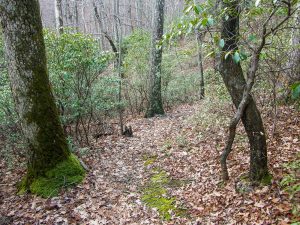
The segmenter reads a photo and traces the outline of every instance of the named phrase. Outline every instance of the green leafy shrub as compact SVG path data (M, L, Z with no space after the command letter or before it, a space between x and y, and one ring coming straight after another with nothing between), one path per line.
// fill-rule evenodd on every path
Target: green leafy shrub
M299 175L300 169L300 158L299 160L300 155L298 153L298 159L284 166L288 169L289 173L284 176L280 184L289 195L290 199L293 204L293 208L292 212L296 217L300 217L300 208L299 204L300 194L300 179Z
M294 83L291 87L291 91L292 99L295 100L300 100L300 82L298 82Z
M98 42L89 35L78 33L70 33L66 32L62 35L58 35L54 32L49 31L45 31L45 40L47 52L48 64L50 78L61 114L62 121L65 127L69 127L68 131L70 135L75 137L76 142L82 144L89 144L89 137L92 129L91 125L93 122L98 123L102 121L105 116L112 116L117 109L118 105L116 98L118 91L118 80L114 75L103 76L101 73L106 69L111 58L111 54L101 51Z
M138 30L133 33L124 40L123 45L126 50L126 53L124 59L124 66L125 78L124 82L125 86L125 96L130 112L139 114L144 111L147 103L148 83L148 78L150 66L149 62L150 62L151 36L148 32ZM197 84L199 77L198 73L191 71L187 72L188 68L184 65L189 65L190 61L193 61L193 57L195 52L195 48L190 46L177 52L175 48L165 49L163 54L162 69L162 96L165 107L169 108L182 103L193 102L197 97L197 93L199 88Z

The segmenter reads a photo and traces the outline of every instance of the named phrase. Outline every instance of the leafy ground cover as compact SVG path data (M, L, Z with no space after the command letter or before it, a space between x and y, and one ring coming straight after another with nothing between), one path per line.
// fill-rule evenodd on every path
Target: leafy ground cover
M2 158L0 165L0 216L2 221L8 221L8 224L157 224L290 224L300 219L291 214L294 203L299 203L299 196L295 196L292 202L288 193L284 191L280 184L283 178L288 171L284 164L295 160L300 151L300 113L290 107L280 107L276 133L271 136L272 122L268 115L264 115L267 119L266 128L268 135L269 165L273 178L271 185L256 188L249 193L241 193L236 190L240 179L248 170L249 162L247 143L244 135L238 136L233 153L230 157L228 165L231 179L226 185L221 181L219 159L223 146L226 129L220 127L216 121L204 129L198 120L204 106L200 103L195 105L183 105L164 116L150 119L138 118L129 122L134 132L134 138L126 138L113 135L94 140L93 149L82 151L80 157L90 169L83 183L76 188L64 191L57 197L51 197L44 199L30 195L16 196L17 189L16 184L24 173L25 169L22 165L25 159L20 158L18 165L12 170L7 169ZM160 193L148 191L155 185L160 186ZM155 195L167 204L161 207L157 206L160 202L155 201ZM182 213L178 213L178 209L184 209ZM240 126L239 133L243 130Z

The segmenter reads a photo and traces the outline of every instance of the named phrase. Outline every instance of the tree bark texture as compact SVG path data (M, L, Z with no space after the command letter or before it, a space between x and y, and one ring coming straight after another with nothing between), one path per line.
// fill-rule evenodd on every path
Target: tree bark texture
M42 30L42 24L40 14L39 4L37 0L0 0L0 18L4 34L6 54L8 63L9 76L17 113L19 115L23 133L28 143L29 153L27 179L28 186L36 177L42 176L48 171L67 158L70 154L64 133L59 118L58 112L52 92L47 70L45 48Z
M165 0L156 0L155 15L153 19L154 23L153 31L152 44L151 60L150 71L150 77L149 81L150 86L149 91L149 99L147 111L145 117L152 117L156 115L163 115L164 113L161 91L161 77L162 55L162 42L161 44L163 33L164 27L164 10Z

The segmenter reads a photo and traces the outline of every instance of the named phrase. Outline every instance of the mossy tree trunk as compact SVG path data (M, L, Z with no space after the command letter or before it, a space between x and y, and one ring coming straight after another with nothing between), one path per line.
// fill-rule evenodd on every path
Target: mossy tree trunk
M224 52L221 57L220 67L219 69L224 82L229 93L236 108L239 108L241 102L245 100L243 97L245 89L247 85L246 81L244 77L242 68L240 64L235 62L232 57L224 57L225 52L234 52L238 50L238 45L237 45L239 34L239 0L233 1L223 1L223 10L227 9L228 14L228 18L224 18L222 24L221 38L225 40L225 45L223 49ZM244 110L241 111L242 115L241 118L249 140L250 148L250 171L249 175L251 180L259 183L269 175L267 164L267 151L266 138L262 120L260 113L253 98L249 92L249 94L246 101ZM224 164L226 168L226 159L231 149L229 149L223 153L221 161L223 166ZM224 180L228 179L228 174L223 175ZM230 132L235 135L235 130ZM235 129L235 127L230 127L230 129ZM232 138L230 142L234 142Z
M29 151L27 175L24 184L29 190L31 183L40 177L44 177L48 171L53 169L59 164L69 159L70 153L62 127L49 80L46 59L45 48L42 30L42 24L40 14L39 4L37 0L0 0L0 17L4 35L6 55L8 64L9 76L17 113L19 114L23 134L28 144Z
M155 12L154 21L152 43L151 62L150 69L149 90L149 94L148 105L145 117L149 118L157 115L163 115L164 113L161 90L161 75L162 53L162 42L161 44L163 34L164 18L164 10L165 0L156 0Z

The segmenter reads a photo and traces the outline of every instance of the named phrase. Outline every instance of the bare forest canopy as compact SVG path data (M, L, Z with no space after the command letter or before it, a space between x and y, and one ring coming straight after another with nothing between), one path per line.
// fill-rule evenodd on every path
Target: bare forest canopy
M61 3L63 23L65 27L75 28L78 27L80 32L90 34L99 39L104 35L100 32L104 31L113 36L114 32L114 24L117 16L121 22L121 31L123 36L127 36L135 29L141 29L151 31L154 10L155 0L149 0L145 1L141 0L119 0L119 15L115 15L114 10L114 1L110 0L62 0ZM55 1L49 0L39 0L41 7L41 14L44 27L49 28L56 28ZM184 4L184 0L167 0L165 4L165 10L166 22L169 24L176 19L183 15ZM103 26L101 31L97 16L95 13L95 6L97 11L101 16L103 20ZM104 40L106 50L110 49L109 42Z

